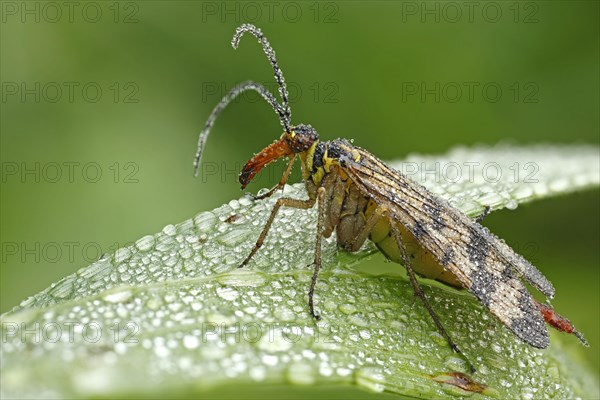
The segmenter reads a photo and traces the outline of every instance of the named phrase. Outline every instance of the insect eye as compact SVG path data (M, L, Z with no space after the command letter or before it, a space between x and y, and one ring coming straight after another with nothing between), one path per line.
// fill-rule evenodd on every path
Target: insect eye
M308 150L318 138L316 131L312 126L300 124L287 133L287 139L290 147L295 153L299 153Z

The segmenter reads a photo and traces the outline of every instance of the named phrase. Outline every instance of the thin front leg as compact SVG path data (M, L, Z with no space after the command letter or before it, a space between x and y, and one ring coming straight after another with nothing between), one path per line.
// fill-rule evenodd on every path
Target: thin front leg
M417 297L421 300L434 322L438 331L447 341L450 346L457 354L461 354L466 358L462 352L454 342L443 326L437 314L433 309L421 287L418 282L405 246L401 236L401 234L396 224L391 223L391 229L398 246L412 286L416 297ZM472 373L476 371L472 363L467 359Z
M309 309L311 316L317 320L320 320L320 315L316 314L314 310L314 292L319 273L321 266L321 242L326 216L326 189L322 185L318 190L317 194L318 198L318 217L316 235L316 243L314 259L313 263L314 267L311 283L308 295L309 301Z
M283 206L300 209L309 209L313 207L316 201L316 198L310 198L306 200L287 198L279 198L276 202L266 223L258 239L249 255L246 258L237 268L241 268L245 266L256 253L263 244L265 238L269 230L280 207Z
M252 196L254 200L261 200L269 197L273 194L279 189L283 188L290 174L293 167L296 156L294 153L290 158L290 159L286 168L278 184L272 188L266 193L262 195L258 196Z

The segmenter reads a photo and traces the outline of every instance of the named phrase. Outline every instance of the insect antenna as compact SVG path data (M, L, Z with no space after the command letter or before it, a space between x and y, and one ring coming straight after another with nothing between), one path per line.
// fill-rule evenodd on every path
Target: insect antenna
M234 49L236 50L242 37L245 32L248 32L255 36L262 46L265 53L273 68L275 78L279 86L279 93L281 97L285 117L282 123L288 132L291 119L291 110L289 106L289 96L282 70L280 69L276 58L276 54L269 42L260 29L251 24L244 24L237 28L231 43Z
M279 68L274 51L261 30L250 24L244 24L237 28L231 43L234 49L237 49L240 39L245 32L249 32L255 36L261 44L266 55L273 67L275 78L279 86L279 92L282 99L283 105L279 104L275 97L262 85L258 83L250 81L237 85L228 92L214 108L207 120L204 127L199 136L197 151L194 160L194 176L197 176L203 151L209 132L218 116L225 107L238 96L242 93L249 90L253 90L259 93L265 101L267 101L278 115L280 122L288 133L291 129L291 110L289 106L289 97L288 93L281 69Z
M265 101L267 101L278 115L283 125L288 129L289 123L284 125L284 112L272 93L267 90L264 86L258 83L250 81L248 81L241 84L237 85L228 92L214 108L207 120L204 127L199 136L197 150L194 161L194 176L198 175L199 166L204 147L209 133L215 121L224 108L239 95L244 92L249 90L253 90L260 94Z

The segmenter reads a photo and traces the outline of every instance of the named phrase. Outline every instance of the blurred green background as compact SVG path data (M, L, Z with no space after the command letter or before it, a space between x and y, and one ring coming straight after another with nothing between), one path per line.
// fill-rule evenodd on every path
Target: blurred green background
M458 144L495 143L599 143L599 3L586 1L497 2L451 2L197 2L191 1L79 2L71 9L60 2L3 2L1 33L1 236L2 248L0 312L5 312L26 298L116 248L240 196L236 173L246 160L280 134L280 124L270 108L250 94L224 112L209 138L204 160L208 173L193 180L192 161L199 132L213 106L232 85L250 79L272 84L271 70L257 42L246 37L235 52L229 42L237 24L250 21L263 29L274 47L290 88L294 123L312 123L324 139L347 137L384 159L400 158L412 152L441 153ZM599 369L599 204L598 189L495 213L484 223L514 247L534 249L528 255L555 284L558 294L553 304L585 333L592 347L584 351L593 369ZM276 166L248 187L254 192L277 181L282 166ZM384 263L379 255L362 267L379 269Z

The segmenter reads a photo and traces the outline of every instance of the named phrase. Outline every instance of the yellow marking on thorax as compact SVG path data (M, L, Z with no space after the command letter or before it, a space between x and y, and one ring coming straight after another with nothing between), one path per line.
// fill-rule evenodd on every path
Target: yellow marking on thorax
M328 173L330 172L330 167L338 160L328 157L328 150L326 150L323 157L324 166L324 170Z
M304 181L310 178L312 174L313 163L315 150L317 145L319 142L318 140L313 143L309 149L305 152L300 153L300 157L302 162L302 176Z
M318 167L316 173L312 173L312 179L315 184L319 184L323 178L325 174L325 171L323 167Z

